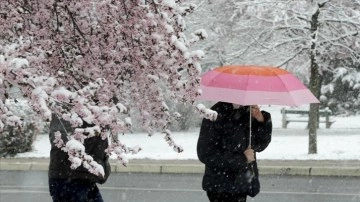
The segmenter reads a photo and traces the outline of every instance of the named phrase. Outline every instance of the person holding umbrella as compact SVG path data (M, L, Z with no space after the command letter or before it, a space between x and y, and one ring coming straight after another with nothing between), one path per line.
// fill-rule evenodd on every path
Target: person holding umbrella
M197 152L199 160L205 164L205 172L203 177L202 186L211 202L245 202L248 195L253 197L259 192L260 186L258 179L258 173L256 161L256 152L261 152L268 146L271 140L272 126L271 115L267 112L261 111L257 105L247 106L242 106L235 104L223 102L219 102L210 108L218 113L217 119L213 121L207 119L203 119L197 146Z
M217 111L218 115L217 119L213 121L206 119L203 120L198 141L197 150L199 160L205 164L205 173L203 179L203 188L206 192L211 202L245 202L247 196L253 197L260 192L260 185L256 160L256 152L261 152L268 146L271 140L272 127L272 123L270 114L264 111L260 111L257 105L274 105L297 106L313 103L321 103L302 82L289 72L283 69L277 67L253 65L225 65L211 70L202 75L200 85L201 93L198 99L219 102L210 109Z

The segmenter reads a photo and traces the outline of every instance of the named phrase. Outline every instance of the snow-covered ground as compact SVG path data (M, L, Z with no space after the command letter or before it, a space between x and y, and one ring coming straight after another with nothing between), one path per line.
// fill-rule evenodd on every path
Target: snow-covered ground
M281 117L280 106L261 106L261 109L271 113L274 127L272 141L266 150L258 154L258 159L282 159L286 160L295 159L299 160L314 159L325 160L360 159L360 116L342 117L332 117L335 121L330 129L326 129L324 123L320 124L317 141L318 141L318 154L308 155L308 131L306 128L306 123L289 123L288 129L281 129ZM139 154L127 156L130 159L191 159L197 159L196 151L196 147L199 129L195 129L190 132L174 132L173 135L175 142L183 147L184 152L180 153L176 153L166 144L163 134L156 134L150 138L146 133L135 134L128 134L120 136L120 140L128 146L140 145L142 149ZM49 157L50 145L47 135L39 135L34 144L34 148L32 152L19 154L15 157Z

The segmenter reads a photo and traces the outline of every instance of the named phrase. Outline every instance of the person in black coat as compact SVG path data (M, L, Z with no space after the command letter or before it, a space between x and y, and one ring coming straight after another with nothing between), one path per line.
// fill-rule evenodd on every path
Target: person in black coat
M268 146L271 140L272 126L271 116L268 112L262 111L256 106L242 106L230 103L218 102L211 109L218 113L217 120L213 121L207 119L203 119L197 146L197 152L199 160L205 164L205 172L203 177L202 186L211 202L246 202L247 193L242 193L241 188L241 183L237 182L236 180L244 169L248 167L251 163L256 163L256 152L261 152ZM252 110L251 127L252 134L251 139L251 146L249 146L250 110Z
M53 114L50 124L50 130L49 137L51 145L49 171L48 170L49 184L49 189L53 202L104 202L96 183L104 184L111 172L110 164L108 160L108 155L104 152L108 147L108 139L103 139L98 135L84 139L85 152L93 158L98 163L104 167L105 176L99 176L91 173L82 165L75 169L71 169L71 163L68 154L56 146L54 142L55 138L55 133L59 131L61 134L61 138L66 145L67 139L67 134L73 134L74 129L69 122L64 120ZM93 126L84 122L81 128L85 128Z

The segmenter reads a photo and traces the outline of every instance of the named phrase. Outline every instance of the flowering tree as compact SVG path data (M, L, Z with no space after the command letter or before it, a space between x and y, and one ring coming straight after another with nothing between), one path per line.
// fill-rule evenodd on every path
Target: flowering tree
M34 110L46 120L50 120L52 113L70 122L75 128L82 126L84 121L95 126L90 128L77 128L74 134L68 134L71 145L58 140L57 145L69 153L70 157L74 154L70 150L75 141L81 142L99 132L103 138L110 137L111 143L107 151L115 153L122 164L126 165L127 161L124 154L138 152L140 147L130 148L121 142L115 135L129 130L132 124L129 114L130 110L138 110L141 115L141 121L144 128L150 135L159 130L165 133L165 139L176 151L181 152L182 148L173 141L168 126L181 115L168 109L166 100L193 104L199 93L199 84L201 69L199 62L203 56L203 51L189 49L196 42L206 38L206 34L203 30L195 31L189 39L184 35L185 25L183 18L193 10L194 4L186 5L180 0L44 0L9 0L0 2L0 34L1 38L0 61L0 82L4 90L0 103L1 127L5 124L15 124L20 121L2 104L7 96L7 89L14 85L19 87L21 91L30 101ZM200 104L196 109L205 116L214 116ZM80 135L85 132L91 134L87 136ZM19 64L19 58L26 60ZM88 158L83 155L83 161Z

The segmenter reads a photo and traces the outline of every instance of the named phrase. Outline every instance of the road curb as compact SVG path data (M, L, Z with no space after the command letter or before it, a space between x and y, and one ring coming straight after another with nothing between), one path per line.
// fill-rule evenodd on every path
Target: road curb
M360 168L350 167L320 167L298 166L259 166L259 171L261 175L287 175L310 176L347 176L360 177ZM164 173L171 174L200 174L204 172L204 165L200 164L131 164L126 167L119 165L115 164L111 164L112 168L112 172L125 173ZM11 163L7 162L5 163L0 163L0 171L44 171L48 170L48 163L29 162L23 163L15 162L17 163Z
M29 171L32 166L33 163L0 163L0 168L1 172L3 170L8 170L25 171Z
M161 173L161 165L155 164L130 164L126 167L125 167L121 165L116 165L116 164L113 166L117 167L112 171L119 172L124 172L128 173L133 172L140 173L138 172L147 173Z
M342 167L341 169L333 168L324 168L315 167L311 168L311 175L322 176L330 176L328 175L337 176L349 176L360 177L360 168Z

